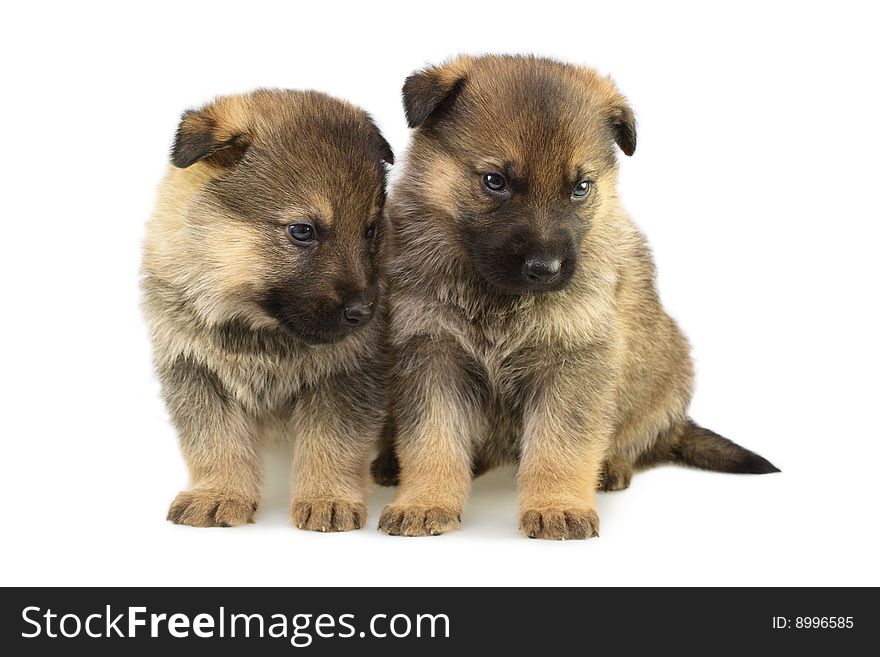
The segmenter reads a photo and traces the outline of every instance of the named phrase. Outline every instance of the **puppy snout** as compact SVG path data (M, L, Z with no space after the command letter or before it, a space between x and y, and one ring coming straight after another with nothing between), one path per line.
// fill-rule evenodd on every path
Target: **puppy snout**
M367 302L359 300L345 304L343 312L343 318L345 323L351 326L356 326L365 323L371 319L373 312L373 302Z
M560 272L561 268L561 259L557 257L545 257L531 257L526 259L523 268L524 274L527 279L535 283L548 283L556 279Z

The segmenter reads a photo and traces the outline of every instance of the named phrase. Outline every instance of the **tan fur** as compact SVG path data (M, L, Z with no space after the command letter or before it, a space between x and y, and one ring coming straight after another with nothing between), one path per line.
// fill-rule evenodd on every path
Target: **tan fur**
M154 215L148 224L143 263L144 308L150 327L157 370L193 484L174 501L167 517L174 522L196 526L234 526L250 522L259 502L261 479L260 448L268 435L278 434L295 439L291 494L291 518L296 526L325 532L360 528L365 521L369 452L381 428L385 402L384 312L356 330L343 326L342 311L346 296L381 298L378 265L382 252L363 236L384 203L384 163L393 161L388 147L366 114L348 104L314 92L260 91L247 95L221 98L197 112L186 112L181 122L170 168L160 186ZM288 224L311 220L326 236L316 248L299 247L286 232Z
M468 462L476 475L503 462L518 461L521 531L529 536L554 539L585 538L599 534L594 490L626 488L634 467L676 457L676 444L689 434L686 410L691 396L693 374L686 339L660 305L654 284L654 267L647 245L618 200L615 142L629 155L635 148L635 122L627 103L611 81L587 69L531 57L463 57L410 76L403 90L409 124L416 129L387 211L393 229L389 267L392 346L395 352L391 396L397 432L373 467L376 481L394 482L399 461L400 494L380 519L380 528L391 534L424 535L456 528L469 487L464 474ZM520 279L515 250L532 248L538 254L562 248L565 280L544 290ZM500 171L518 186L502 198L483 189L481 174ZM581 178L592 182L587 200L575 201L568 191ZM758 457L731 443L730 454ZM715 467L710 460L693 459L700 467ZM728 458L717 469L731 469Z

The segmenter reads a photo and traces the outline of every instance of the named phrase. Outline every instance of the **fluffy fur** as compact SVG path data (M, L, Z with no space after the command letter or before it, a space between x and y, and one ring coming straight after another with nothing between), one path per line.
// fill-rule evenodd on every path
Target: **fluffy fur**
M521 532L531 537L558 539L587 538L599 534L594 491L625 489L635 468L666 460L729 472L775 472L766 460L694 424L687 416L693 376L687 341L657 299L651 255L644 239L622 207L617 195L617 147L629 156L637 148L634 113L612 82L590 70L534 57L465 57L412 74L402 90L407 118L414 131L399 183L394 187L387 211L391 223L390 290L390 339L394 353L392 380L393 424L372 472L379 483L401 483L397 499L383 511L379 528L393 535L435 535L457 528L473 476L505 462L518 462ZM578 185L589 193L578 198Z
M191 474L191 488L176 497L167 516L172 522L196 526L237 526L251 521L259 502L261 478L260 444L272 433L295 438L291 501L291 519L298 528L326 531L357 529L365 522L369 453L384 416L386 367L380 265L386 163L393 162L392 152L369 117L357 107L315 92L261 90L251 94L225 97L183 116L172 151L172 165L160 186L156 208L148 225L143 264L144 311L149 324L163 393ZM295 241L288 226L305 223L312 228L316 239L307 243Z

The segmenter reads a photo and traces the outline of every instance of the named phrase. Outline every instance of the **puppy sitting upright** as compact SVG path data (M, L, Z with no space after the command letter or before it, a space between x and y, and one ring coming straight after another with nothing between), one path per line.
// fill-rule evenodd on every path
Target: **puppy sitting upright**
M594 490L627 488L634 468L668 460L720 471L759 473L776 471L768 461L693 423L686 414L692 391L692 367L685 338L658 302L651 253L616 197L616 144L628 156L636 149L636 130L632 111L611 82L592 71L535 57L466 57L411 75L403 89L406 117L414 132L403 175L392 193L388 211L392 237L389 270L395 456L390 447L374 463L374 475L380 483L394 482L399 459L400 494L381 516L380 528L389 534L418 535L437 534L457 528L473 475L504 462L518 461L521 531L531 537L555 539L587 538L598 534Z
M172 167L160 186L157 207L148 226L143 268L144 307L153 338L155 359L163 393L191 474L192 488L177 495L167 516L172 522L196 526L235 526L250 522L259 502L261 476L260 442L267 432L283 432L295 438L291 514L296 527L324 531L359 529L365 521L369 451L381 427L384 411L385 364L379 271L386 163L394 161L391 150L367 114L351 105L316 92L260 90L249 95L223 97L201 109L184 113L173 148Z

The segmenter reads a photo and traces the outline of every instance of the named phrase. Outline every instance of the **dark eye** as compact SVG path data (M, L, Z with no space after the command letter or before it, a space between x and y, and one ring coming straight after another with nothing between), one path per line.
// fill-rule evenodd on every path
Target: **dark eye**
M373 223L368 226L365 235L366 240L372 241L376 234L377 230L377 223Z
M315 237L315 230L311 225L304 223L296 223L288 226L287 229L288 234L292 240L302 243L306 243L314 241Z
M592 187L592 181L588 180L583 180L576 185L572 193L572 199L582 199L586 198L590 191Z
M482 180L484 188L489 191L495 193L503 192L507 186L507 182L502 174L492 172L494 173L488 173L483 175Z

